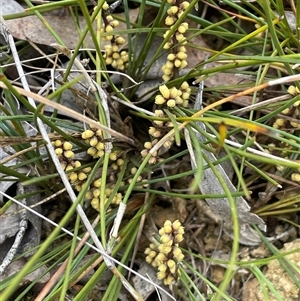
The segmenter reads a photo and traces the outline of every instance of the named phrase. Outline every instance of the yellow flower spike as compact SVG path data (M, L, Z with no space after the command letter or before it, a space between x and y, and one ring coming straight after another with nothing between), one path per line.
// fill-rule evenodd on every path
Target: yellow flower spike
M176 101L173 99L169 99L167 102L167 106L171 108L175 107L176 105Z
M162 95L165 99L168 99L170 96L170 91L166 85L161 85L160 87L159 85L159 90Z
M164 104L166 101L166 99L161 95L157 95L155 98L155 104L160 105Z

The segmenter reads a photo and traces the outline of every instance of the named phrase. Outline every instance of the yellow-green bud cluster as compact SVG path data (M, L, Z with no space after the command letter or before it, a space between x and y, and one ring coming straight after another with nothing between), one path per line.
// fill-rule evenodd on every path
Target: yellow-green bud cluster
M109 155L110 160L113 161L110 166L112 167L112 169L116 171L120 169L124 164L124 159L120 157L120 155L121 151L119 150L116 150L112 151Z
M91 170L91 167L84 168L79 170L73 171L71 170L77 169L81 167L81 165L80 161L74 160L74 152L72 151L73 145L69 142L63 142L60 140L56 140L52 143L55 149L55 152L59 158L61 165L63 169L67 174L69 180L72 185L74 185L76 190L79 191L82 189L82 186Z
M176 54L174 53L170 53L167 57L167 61L162 67L163 75L162 79L166 82L168 81L173 77L174 73L174 69L176 68L180 70L185 68L187 66L187 62L186 60L187 56L186 51L186 47L184 46L179 46Z
M185 34L189 26L187 22L182 23L174 29L174 25L175 23L189 6L189 2L185 1L179 3L179 1L168 1L171 6L167 11L167 16L165 20L165 24L171 28L164 33L163 37L165 38L169 37L167 42L164 45L164 49L169 49L174 46L175 46L172 50L167 59L167 63L162 66L163 76L163 80L166 82L170 80L174 75L174 69L177 68L178 70L183 69L188 65L186 60L187 56L186 51L184 44L188 43L185 38ZM181 46L176 46L179 42ZM169 38L170 32L172 32L171 36Z
M183 82L179 89L175 87L170 88L170 89L165 85L159 86L159 90L161 94L158 94L155 98L155 102L157 105L161 105L166 104L168 108L172 108L176 106L176 105L180 105L186 107L188 106L188 100L190 96L190 92L191 90L187 82ZM161 117L163 116L158 116Z
M55 152L58 157L62 159L65 159L65 161L72 161L74 157L74 152L72 151L73 145L69 142L63 142L60 140L56 140L52 143L55 149Z
M125 39L119 35L114 35L113 32L115 28L119 25L118 21L114 19L112 15L108 15L104 13L103 20L103 24L100 32L106 33L110 34L102 37L104 41L110 41L110 44L104 45L105 52L103 56L107 65L111 65L114 68L123 71L128 63L128 53L125 51L121 51L120 47L125 44ZM102 8L103 8L104 12L108 10L109 7L107 3L105 2Z
M284 109L281 113L282 114L291 117L295 119L298 119L298 122L294 121L288 121L282 118L278 118L273 124L273 127L277 129L280 128L287 127L287 123L288 124L293 128L298 129L300 129L300 121L299 116L300 114L299 109L300 105L300 101L298 101L294 103L292 107ZM294 96L300 95L300 91L297 87L293 86L290 86L288 89L288 93Z
M128 53L125 51L120 51L120 45L124 44L126 42L125 41L122 37L118 36L112 43L104 46L105 52L104 56L103 56L107 65L111 65L114 68L122 71L125 69L126 65L128 62Z
M105 145L102 141L103 141L102 131L99 129L88 129L90 130L85 130L82 134L82 138L86 143L90 145L90 148L88 148L87 153L93 157L94 158L99 158L103 156L104 156L105 152L104 153Z
M169 285L173 283L178 277L177 268L179 263L183 260L184 256L180 248L179 249L179 244L183 239L184 229L180 222L177 220L172 223L171 221L167 220L164 224L163 228L159 230L160 239L160 243L156 246L153 242L149 246L145 251L146 257L145 261L158 269L157 278L164 281L164 285Z
M149 153L149 152L152 148L152 147L158 143L158 139L154 139L153 141L148 141L144 143L144 148L141 152L142 157L146 157ZM155 164L157 162L158 158L158 151L155 151L152 155L148 162L150 163L148 164Z
M99 210L100 203L101 185L101 178L99 178L94 181L91 186L85 197L86 199L91 201L91 205L94 209ZM122 201L122 194L120 193L116 193L112 199L111 203L117 205ZM113 187L111 188L107 187L105 190L105 202L107 202L113 191Z

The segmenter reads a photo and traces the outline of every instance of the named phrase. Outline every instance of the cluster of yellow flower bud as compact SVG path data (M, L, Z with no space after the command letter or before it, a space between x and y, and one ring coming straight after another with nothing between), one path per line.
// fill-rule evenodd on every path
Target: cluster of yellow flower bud
M121 51L120 47L125 44L125 39L119 35L114 35L113 32L115 28L119 25L119 22L113 18L113 16L109 14L105 14L109 7L106 1L102 7L104 11L103 20L101 31L103 33L109 33L109 35L102 37L104 41L110 41L111 44L104 45L105 52L103 56L107 65L111 65L114 68L123 71L128 63L128 54L125 50Z
M128 53L125 51L120 51L120 42L125 44L125 40L121 37L119 36L115 39L114 39L110 45L106 45L104 46L105 52L104 56L103 56L107 65L111 65L114 68L122 71L125 69L126 65L128 62Z
M282 114L299 120L299 122L293 121L288 121L283 118L279 118L273 123L273 127L277 129L280 128L286 127L288 123L292 128L299 129L300 129L299 109L300 105L300 101L296 101L293 105L292 107L284 109L281 113ZM290 86L288 89L288 93L294 96L300 95L300 93L299 89L293 86Z
M105 146L104 142L103 144L102 131L99 129L88 129L90 130L85 130L82 134L82 139L91 146L90 147L86 152L94 158L99 158L103 156L104 156L105 152L104 153Z
M153 141L148 141L144 143L144 148L141 152L142 157L146 157L149 153L152 147L158 143L158 139L154 139ZM149 160L149 164L155 164L157 162L158 158L158 151L154 152Z
M158 94L155 98L155 103L158 105L162 105L166 103L166 105L170 108L174 107L177 105L181 105L185 107L189 106L188 105L188 100L190 96L190 92L191 90L187 82L183 82L179 89L175 87L170 88L170 89L165 85L159 86L159 90L161 94ZM165 117L163 116L158 116L161 117Z
M146 262L147 262L158 269L157 275L158 279L163 280L165 285L170 285L176 280L178 276L177 269L179 263L183 260L184 256L180 248L179 249L179 244L183 239L184 229L180 222L177 220L172 223L171 221L167 220L164 225L159 231L160 238L160 242L157 244L151 243L145 251L146 257Z
M80 161L74 159L75 154L72 150L73 146L70 142L63 142L60 140L56 140L52 143L55 149L55 152L59 158L61 165L63 169L67 174L70 183L74 185L76 190L79 191L82 189L82 186L91 170L91 167L80 169L81 165ZM72 170L77 169L76 172Z
M187 42L185 38L185 34L188 29L188 23L186 22L181 23L178 27L177 25L175 31L173 27L175 23L189 6L189 2L185 1L182 2L178 1L167 1L171 6L167 11L167 16L165 20L165 24L171 28L164 33L163 37L165 38L169 35L170 31L173 33L164 46L164 49L169 49L174 46L174 47L168 57L166 64L162 65L163 76L163 80L166 82L170 80L174 75L174 69L184 69L187 65L186 57L187 58L185 45ZM176 46L179 42L181 46Z
M100 202L101 186L101 178L100 178L98 179L97 179L92 183L90 188L85 197L86 199L91 201L91 206L95 209L99 211ZM121 193L116 193L112 199L111 203L117 205L122 201L122 197L123 197ZM111 188L107 187L106 186L105 193L105 202L107 202L113 191L113 185Z

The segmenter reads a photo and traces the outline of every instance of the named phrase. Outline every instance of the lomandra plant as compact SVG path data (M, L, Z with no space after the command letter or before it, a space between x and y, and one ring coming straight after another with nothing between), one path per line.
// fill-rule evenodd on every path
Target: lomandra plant
M1 84L4 94L1 105L1 141L11 145L22 166L29 165L32 172L24 174L15 166L6 167L4 161L0 168L2 182L10 175L23 185L36 184L45 199L53 195L58 198L54 204L68 203L67 209L58 209L55 226L18 273L2 280L0 287L3 300L23 300L31 294L33 300L117 300L125 293L136 300L143 300L143 291L133 285L128 271L178 300L233 300L242 294L242 284L237 292L230 289L237 280L235 276L243 266L264 283L263 267L271 258L259 261L249 258L245 261L238 262L241 234L238 224L241 220L234 199L241 195L254 203L261 192L253 183L260 187L273 187L268 192L290 184L299 185L299 76L295 75L299 67L299 31L292 26L289 20L279 17L286 14L283 1L244 3L230 1L202 3L183 1L136 1L139 11L136 21L129 19L132 12L127 1L122 2L123 16L115 13L121 3L92 2L88 7L85 1L62 1L34 6L27 0L28 12L4 17L7 19L19 18L29 13L37 15L43 22L43 11L67 6L75 22L83 15L87 25L77 33L81 37L74 50L70 51L56 33L52 32L58 42L52 47L70 59L69 66L63 74L60 88L41 97L22 82L23 88L18 88L4 76L8 62L13 59L20 66L15 56L7 55L2 64ZM175 203L175 199L187 200L193 213L199 199L226 198L231 202L232 223L226 233L232 233L233 240L229 259L223 260L216 259L209 248L206 255L200 254L188 225L198 222L202 213L182 223L167 216L160 231L150 221L161 195L166 203ZM198 190L199 181L206 181L200 176L208 167L214 171L217 185L224 182L214 165L229 160L235 170L237 191L233 192L223 185L223 190L216 195L213 188L204 193ZM262 217L273 212L284 222L298 227L293 219L298 210L299 200L292 195L286 202L275 202L271 193L269 203L253 210ZM59 99L67 89L85 99L86 106L79 112L70 110L52 100ZM42 266L47 276L56 272L42 289L38 277L25 285L20 285L30 271L37 270ZM241 79L238 85L220 81L216 86L210 87L208 82L214 75L226 74L225 78L237 73ZM218 49L198 45L197 38L206 36L221 39L225 45ZM143 262L156 268L154 275L158 282L150 280L133 267ZM80 122L76 124L57 114L43 114L42 104L37 106L33 100L48 105ZM227 269L218 283L207 271L213 266L218 264ZM79 52L88 57L96 75L93 79L77 56ZM221 18L215 22L201 15L209 6L213 13L219 12ZM264 293L286 300L265 277L268 287ZM78 82L88 83L89 97L83 96L74 85ZM23 141L28 123L37 129L38 135ZM82 51L84 36L89 33L95 48ZM141 232L152 224L152 237L142 245ZM141 93L142 82L146 83L154 70L156 77L153 84ZM212 162L203 155L203 149L219 156L217 162ZM69 71L75 67L84 75L70 80ZM296 16L295 20L300 20L300 2L290 8ZM191 59L195 51L208 53L204 60ZM190 166L191 148L197 158L197 170ZM243 107L238 97L248 96L248 106ZM279 98L273 97L272 86L278 86ZM15 98L26 110L21 116ZM200 96L201 108L195 108L195 98ZM2 205L1 215L5 213L11 202ZM292 274L294 268L284 265L286 272ZM103 283L105 290L97 290L97 283ZM278 257L283 257L269 245L269 249ZM160 40L158 47L153 47L154 40ZM45 212L57 210L47 206ZM44 128L46 124L51 129L49 134ZM249 191L251 186L254 193L252 199ZM190 141L186 141L186 131L190 136ZM107 278L107 266L111 272Z

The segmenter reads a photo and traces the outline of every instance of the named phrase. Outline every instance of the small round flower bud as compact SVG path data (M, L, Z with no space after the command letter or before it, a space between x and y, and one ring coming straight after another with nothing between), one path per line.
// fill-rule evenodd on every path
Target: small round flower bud
M300 182L300 174L298 173L293 173L291 176L292 181L299 182Z
M77 173L73 172L72 173L68 175L69 179L71 182L75 182L77 179L78 178Z
M53 143L54 147L60 147L62 144L61 140L55 140Z
M173 283L174 279L174 278L170 273L164 280L164 284L167 285L171 285Z
M96 146L98 142L98 138L95 136L94 136L90 139L89 143L92 147Z
M165 103L166 101L166 99L161 95L157 95L155 98L155 103L159 105L161 105Z
M166 273L164 272L158 272L157 274L157 278L160 280L164 279L166 277Z
M94 156L97 152L97 149L93 147L91 147L87 150L87 154L92 155L90 156Z
M63 152L63 149L61 148L57 148L56 147L55 152L57 156L61 156Z
M170 96L170 91L166 85L161 85L160 87L159 85L159 90L162 95L165 99L168 99Z
M176 18L173 16L167 16L165 20L165 24L168 26L169 26L173 25L176 21Z
M173 99L169 99L167 102L167 106L171 108L175 107L176 105L176 101Z
M170 53L167 57L167 59L171 61L175 59L176 57L174 53Z
M171 241L172 240L170 236L168 234L164 234L160 237L162 238L160 239L162 243L166 244L167 243Z
M79 172L78 175L78 180L82 181L86 179L87 177L87 175L83 172Z
M70 158L74 157L74 152L73 152L69 150L65 151L63 154L66 158Z
M179 10L178 6L172 6L167 10L167 14L169 15L173 15L177 14L178 10Z

